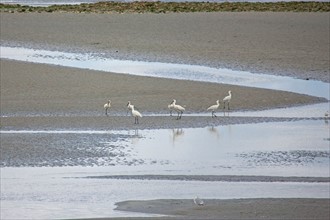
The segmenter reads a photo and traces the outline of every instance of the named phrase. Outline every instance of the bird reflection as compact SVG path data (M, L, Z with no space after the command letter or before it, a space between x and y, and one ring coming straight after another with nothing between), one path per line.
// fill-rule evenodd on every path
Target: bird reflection
M327 111L324 115L324 121L327 126L329 123L330 115L329 117L329 112Z
M224 111L224 117L227 117L225 116L229 117L229 111L225 112L227 111Z
M139 130L137 129L135 129L133 134L131 134L131 130L128 131L128 135L131 136L131 142L133 145L137 144L139 140L141 137L141 135L139 135Z
M178 128L180 129L172 129L172 139L173 145L177 140L178 138L184 134L184 132L182 128Z
M209 127L208 130L212 135L216 136L217 140L218 139L220 138L220 134L218 130L218 129L213 126L211 127Z

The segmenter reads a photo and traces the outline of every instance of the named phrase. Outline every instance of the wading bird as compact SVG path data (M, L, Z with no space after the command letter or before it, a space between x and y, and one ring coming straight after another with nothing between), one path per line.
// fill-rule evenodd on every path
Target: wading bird
M173 102L167 106L169 107L168 108L170 112L170 116L172 116L173 106Z
M130 101L128 101L127 106L127 114L125 115L128 115L128 112L131 111L133 106Z
M105 104L104 105L105 113L108 117L108 109L110 109L111 105L111 100L107 100L109 101Z
M215 105L210 106L207 110L209 111L210 109L212 112L212 118L215 117L217 117L214 112L216 111L214 110L217 110L220 106L219 100L217 100Z
M139 117L141 117L142 119L142 117L141 113L134 109L134 105L132 105L131 108L132 115L135 119L135 124L139 124Z
M199 206L203 206L204 205L204 201L197 196L196 196L193 201L194 201L195 204Z
M176 101L174 98L171 104L173 105L173 109L178 113L177 120L180 119L181 119L181 117L183 113L185 110L185 108L180 105L178 105L177 106Z
M230 94L223 99L224 106L224 110L226 106L226 101L228 105L228 111L230 109L229 104L231 100L232 96L231 91L228 91L228 94Z

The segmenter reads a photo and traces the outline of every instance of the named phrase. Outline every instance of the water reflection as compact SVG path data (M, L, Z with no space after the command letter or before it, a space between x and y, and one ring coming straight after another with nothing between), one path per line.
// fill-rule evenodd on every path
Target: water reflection
M180 137L184 135L184 130L182 128L178 128L176 129L172 129L172 136L171 134L172 140L172 145L175 146L175 144L178 140Z
M218 140L220 138L220 134L217 127L212 126L208 128L208 130L212 136L215 136Z
M229 117L230 115L230 111L225 111L224 110L223 115L225 118L226 116Z
M131 143L134 145L138 143L139 141L143 136L141 135L139 135L139 130L137 129L133 130L132 132L132 130L128 130L128 136L130 136Z
M329 151L328 145L329 133L329 127L324 127L324 120L310 120L304 121L253 124L245 125L235 125L201 128L185 129L157 130L141 131L143 137L133 144L136 151L136 157L139 158L153 159L155 165L159 164L159 161L168 161L168 164L173 165L179 170L207 173L226 174L238 174L269 175L269 172L275 175L281 175L321 176L328 175L329 159L328 161Z

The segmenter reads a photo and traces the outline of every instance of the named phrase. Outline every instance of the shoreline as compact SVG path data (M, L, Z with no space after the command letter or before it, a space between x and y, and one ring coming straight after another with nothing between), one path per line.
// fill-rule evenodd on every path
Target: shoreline
M329 45L329 26L327 22L329 13L257 12L212 12L208 13L199 12L195 13L147 14L86 14L64 13L1 13L1 44L7 46L22 46L40 49L47 48L51 50L56 50L73 52L102 53L107 57L112 57L116 59L150 61L170 63L182 63L269 74L330 82L329 69L330 54L325 45ZM91 27L90 31L85 27ZM48 23L53 25L44 25Z
M73 68L6 60L0 60L1 68L1 114L6 115L24 114L28 116L29 112L38 115L51 115L62 117L66 115L85 115L89 117L105 116L103 104L111 98L112 104L109 115L121 115L126 113L126 103L130 100L142 114L169 114L168 105L175 98L179 104L187 106L185 114L205 112L208 107L228 94L228 90L232 91L234 97L231 103L232 111L260 110L320 103L326 102L326 99L317 97L282 91L204 82L136 76ZM218 111L220 116L223 107L223 103Z
M183 115L181 120L176 120L176 116L146 116L140 119L140 124L134 124L134 118L130 116L83 116L63 117L59 116L51 117L1 117L1 130L5 132L8 131L43 131L47 132L68 130L69 131L81 130L88 131L109 131L113 130L117 131L137 129L142 130L167 129L199 128L223 126L229 125L248 124L279 122L289 122L307 120L311 121L318 120L325 120L325 117L313 118L291 118L269 117L251 117L225 116L220 116L214 119L209 116L191 116Z

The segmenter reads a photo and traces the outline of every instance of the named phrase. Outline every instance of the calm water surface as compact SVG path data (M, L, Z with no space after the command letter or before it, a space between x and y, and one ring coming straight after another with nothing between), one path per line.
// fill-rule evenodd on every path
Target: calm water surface
M14 167L17 159L29 165L29 160L38 161L39 157L34 158L33 154L25 155L21 158L1 156L1 219L44 219L131 216L142 216L137 214L114 211L116 202L133 199L183 198L191 199L198 195L203 198L227 199L232 198L329 198L329 183L283 182L219 182L156 180L122 180L95 178L85 178L91 176L147 174L178 175L239 175L273 176L330 177L329 119L321 119L242 125L233 125L192 129L135 130L125 131L48 130L0 130L2 141L13 144L20 140L31 142L32 148L34 143L38 143L38 147L51 156L39 166ZM1 58L84 68L138 75L163 77L244 85L290 91L322 97L329 99L329 83L299 80L287 77L272 76L198 66L116 60L105 59L100 56L18 48L1 47ZM230 113L247 116L252 114L282 117L324 117L324 111L329 109L329 102L315 105L286 109L277 109L258 112ZM73 157L52 157L64 145L69 152L73 152Z
M194 129L110 131L106 133L102 131L15 131L2 132L2 138L8 138L8 135L28 135L32 138L37 135L44 135L39 140L47 140L47 135L53 135L63 143L67 143L67 147L78 145L81 152L85 151L90 153L98 151L105 155L110 150L113 158L81 158L86 162L84 166L75 166L53 167L50 161L49 166L39 167L1 167L1 219L46 219L90 217L145 216L138 214L114 211L116 202L135 199L143 199L174 198L191 199L198 195L203 198L216 198L220 199L241 198L329 198L329 183L311 182L222 182L159 180L132 180L97 178L99 176L159 174L166 175L235 175L329 177L329 123L321 120L304 121L277 123L266 123L250 125L234 125ZM66 138L68 134L81 135L76 137L69 142ZM118 141L116 135L124 135L127 137ZM101 165L97 163L108 161L113 165ZM90 142L86 142L87 138L94 140L94 145ZM92 176L96 178L85 178Z

